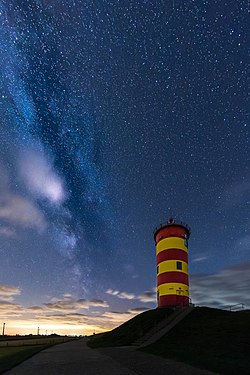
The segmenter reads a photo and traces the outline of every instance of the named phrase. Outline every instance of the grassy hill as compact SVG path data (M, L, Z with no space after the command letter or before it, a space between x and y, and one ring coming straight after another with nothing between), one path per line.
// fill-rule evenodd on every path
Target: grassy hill
M143 351L184 362L222 374L250 374L250 310L234 312L216 309L202 307L198 307L167 334L158 341L143 349Z
M250 310L234 312L203 307L197 307L176 326L164 336L156 342L144 348L139 350L183 362L222 374L250 374ZM171 314L171 310L165 308L147 311L135 317L112 331L97 335L91 337L88 345L92 347L118 346L129 345L144 334L167 315Z
M91 336L89 342L88 340L88 345L93 348L98 347L121 346L129 345L134 342L137 338L141 337L163 319L171 314L174 311L170 308L163 308L161 309L157 309L146 311L134 317L120 326L116 328L111 331Z

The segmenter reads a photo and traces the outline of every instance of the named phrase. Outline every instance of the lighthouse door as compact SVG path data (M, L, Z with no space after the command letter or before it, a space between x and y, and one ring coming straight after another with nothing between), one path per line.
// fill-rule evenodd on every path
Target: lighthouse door
M181 289L177 289L176 292L176 305L178 306L182 306L182 299L181 297L183 293L183 290Z

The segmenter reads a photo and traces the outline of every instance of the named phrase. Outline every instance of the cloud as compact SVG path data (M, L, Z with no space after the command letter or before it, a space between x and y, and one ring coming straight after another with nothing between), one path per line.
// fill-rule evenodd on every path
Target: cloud
M130 309L129 312L131 312L133 315L134 313L138 314L148 310L150 309L146 307L135 307L137 308Z
M0 299L3 296L8 296L19 295L21 292L20 288L13 286L12 286L5 284L0 284Z
M74 332L88 334L95 332L103 332L114 328L123 323L132 317L148 309L144 307L136 307L126 311L107 311L108 305L105 301L97 299L76 299L70 294L66 294L61 298L52 298L50 302L35 306L25 307L12 301L3 300L2 298L12 297L20 294L20 288L4 284L0 284L0 318L7 321L8 332L17 333L25 333L36 332L38 321L40 328L44 330L51 329L62 334ZM96 309L88 309L93 307Z
M5 196L1 196L0 201L0 218L8 221L14 224L16 224L24 228L32 228L37 230L42 231L46 228L46 221L42 213L34 203L18 195L10 194L6 194Z
M22 316L22 308L19 304L13 303L4 299L1 298L0 301L0 318L4 318L9 320L10 317Z
M85 300L85 304L89 307L96 307L94 306L101 307L109 307L108 303L104 301L97 299L93 299L91 300Z
M57 322L65 324L77 324L86 323L87 319L87 316L84 314L76 313L72 313L70 314L59 314L47 315L39 316L39 322Z
M190 295L194 304L212 307L226 307L241 303L245 305L246 308L250 308L250 262L245 262L245 263L234 265L236 266L226 268L216 273L210 275L206 274L190 275ZM138 295L134 295L134 300L138 300L145 303L149 303L156 302L156 291L147 291ZM127 293L116 291L118 290L107 289L106 293L120 298L121 292L124 296L125 297ZM243 243L243 245L248 242L249 238L247 237Z
M142 301L140 302L146 302L144 303L151 302L156 302L156 293L154 292L147 291L143 293L138 296L138 300Z
M135 299L135 294L126 292L120 292L117 296L122 299L126 299L130 300Z
M20 288L13 286L12 286L5 284L0 284L0 303L11 302L13 301L15 296L20 294L21 292Z
M8 299L16 296L20 294L20 288L4 284L0 284L0 318L8 320L8 327L12 321L16 328L11 332L15 333L20 332L29 333L32 326L35 333L37 326L37 322L39 322L39 328L56 330L60 333L70 333L74 332L83 333L93 333L93 331L100 332L114 328L137 314L148 309L143 306L133 308L127 311L107 311L109 307L108 303L102 300L96 299L76 299L70 294L66 294L61 298L53 298L48 302L38 306L24 307ZM190 285L192 301L196 304L213 307L228 307L242 302L246 308L250 308L250 262L234 265L236 266L226 268L216 273L210 275L204 274L194 275L190 277ZM134 295L133 301L155 302L155 291L149 291L136 295L132 293L120 292L109 288L105 293L121 298L120 295L129 299Z
M209 257L205 256L202 256L194 258L190 261L193 262L200 262L204 261Z
M32 306L30 307L29 307L25 310L29 313L37 313L42 312L40 313L44 312L44 311L43 307L37 306Z
M9 178L7 173L0 167L0 219L7 221L12 224L20 226L24 228L31 228L36 229L39 231L43 231L46 227L46 222L45 218L43 214L37 206L30 200L17 194L14 194L9 187ZM14 231L10 228L6 226L2 226L0 229L0 235L10 236L14 234Z
M134 300L138 300L142 302L155 302L156 298L156 294L154 290L154 292L148 291L142 293L138 295L128 292L114 290L112 289L107 289L106 292L107 294L118 297L118 298L123 299Z
M88 309L91 307L100 307L105 308L110 306L105 301L97 299L93 299L89 300L85 299L79 299L77 300L72 297L69 295L63 297L63 299L59 300L53 300L52 302L43 304L41 312L62 312L66 313L83 309ZM35 307L37 312L38 311L39 311L38 307ZM33 309L34 311L34 306Z
M91 334L94 332L102 332L113 328L137 313L136 311L131 311L116 313L106 311L109 307L108 303L100 299L79 299L75 298L69 293L63 295L62 298L52 298L49 302L38 305L27 307L13 301L15 297L21 294L20 288L16 286L0 283L0 319L6 323L6 334L14 334L18 333L23 334L32 333L36 333L38 324L43 334L47 330L52 330L55 332L63 334Z
M53 169L52 163L48 159L42 151L33 150L29 150L21 153L19 163L19 173L21 178L31 193L38 197L44 198L48 199L51 203L61 203L65 198L65 194L62 179L57 175Z
M107 294L115 296L119 295L120 292L116 290L108 289L106 291Z
M210 275L203 274L191 276L190 279L190 285L192 302L199 305L203 305L213 307L224 307L240 303L244 304L246 308L250 308L250 262L245 262L247 263L238 264L232 267L225 268L217 273Z
M15 235L15 231L13 229L6 226L1 226L0 229L0 236L9 237L14 237Z
M97 299L76 299L70 294L66 294L61 298L52 298L50 302L35 306L25 307L12 301L1 300L1 296L6 297L11 297L20 294L20 289L16 287L4 284L0 284L0 318L5 320L8 319L8 327L15 325L16 329L13 333L22 332L28 332L31 328L36 330L39 321L39 328L57 330L61 329L61 333L79 332L81 329L88 333L93 333L93 331L100 332L114 328L137 314L146 310L148 308L142 307L136 307L127 311L107 311L108 305L105 301ZM96 309L88 309L93 307Z
M122 292L115 290L111 289L107 289L109 290L106 290L106 293L110 295L116 296L121 299L127 299L129 300L136 299L136 298L135 294L123 291Z
M16 304L11 302L5 301L0 300L0 313L3 310L8 312L20 310L20 305Z

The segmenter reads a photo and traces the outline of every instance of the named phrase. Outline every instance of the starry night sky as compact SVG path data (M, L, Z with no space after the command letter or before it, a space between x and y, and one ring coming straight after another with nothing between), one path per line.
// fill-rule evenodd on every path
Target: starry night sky
M192 231L189 246L189 264L191 297L195 303L216 306L244 303L250 309L250 271L249 196L250 192L248 114L248 16L247 1L191 0L162 1L158 0L104 0L95 2L88 0L0 0L0 145L0 323L5 320L10 332L32 333L37 325L59 332L83 333L109 328L145 309L155 307L155 284L156 274L153 229L172 215L189 224Z

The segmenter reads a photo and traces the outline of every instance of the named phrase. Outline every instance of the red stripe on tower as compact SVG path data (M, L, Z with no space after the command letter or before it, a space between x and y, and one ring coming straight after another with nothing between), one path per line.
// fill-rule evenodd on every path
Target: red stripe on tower
M189 281L189 279L187 274L178 272L165 272L157 276L157 286L168 283L179 283L186 284L188 287Z
M178 249L166 249L168 250L164 250L157 254L157 265L163 261L168 260L173 260L178 259L183 261L187 263L188 261L188 253L182 250Z

